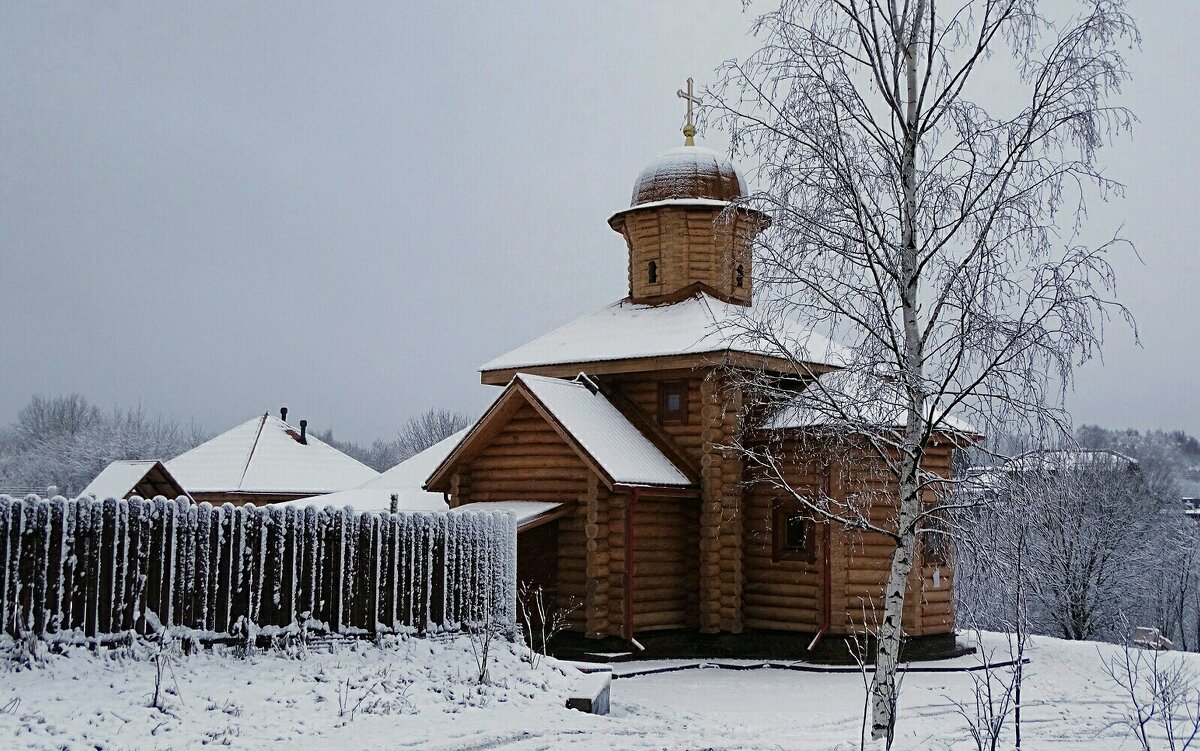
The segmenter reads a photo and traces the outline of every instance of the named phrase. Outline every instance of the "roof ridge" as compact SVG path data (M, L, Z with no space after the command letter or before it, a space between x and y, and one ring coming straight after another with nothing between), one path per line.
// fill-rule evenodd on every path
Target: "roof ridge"
M260 417L259 427L249 451L241 474L236 489L241 490L250 464L262 433L266 420L269 415L268 411L264 413L261 419Z

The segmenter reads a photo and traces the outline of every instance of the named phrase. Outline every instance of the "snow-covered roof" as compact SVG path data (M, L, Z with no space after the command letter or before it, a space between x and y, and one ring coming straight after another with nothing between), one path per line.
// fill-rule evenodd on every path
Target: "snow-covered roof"
M756 315L755 309L722 301L703 293L673 304L655 306L632 303L625 299L565 325L484 364L480 371L507 370L557 364L580 363L677 355L734 352L771 356L779 353L768 346L738 334L737 322ZM846 350L825 337L811 331L800 321L773 318L773 332L799 356L811 363L839 365L848 361Z
M401 462L363 485L364 488L390 488L421 489L429 476L458 445L471 429L467 427ZM434 494L440 498L442 494Z
M447 506L442 493L422 490L425 480L459 443L469 430L464 429L403 461L385 472L373 478L358 488L300 499L280 504L302 507L312 505L323 507L330 505L337 507L349 506L358 511L389 511L391 506L391 495L397 494L397 508L402 511L421 510L445 510Z
M1029 472L1033 471L1052 472L1085 468L1089 469L1136 470L1139 466L1138 460L1118 452L1104 449L1053 449L1030 451L1013 458L1004 464L1004 469L1009 472Z
M688 486L692 484L688 477L620 412L602 393L594 392L581 382L518 373L515 379L525 386L558 422L617 484L673 486Z
M397 495L397 511L443 511L447 509L447 505L441 493L428 492L418 488L394 488L362 487L326 494L316 495L272 505L297 507L301 508L311 506L322 508L329 506L340 508L349 507L358 512L390 511L392 494Z
M763 427L769 430L810 427L842 427L851 429L868 426L899 426L905 423L907 411L905 396L896 382L855 371L840 370L822 374L789 404L784 405ZM978 435L979 431L968 423L952 415L938 415L941 430L961 433L972 436Z
M309 434L304 444L300 442L300 430L267 413L238 426L171 460L166 467L190 492L291 493L321 494L354 488L379 476L378 472Z
M505 512L512 512L515 516L518 530L527 527L537 520L554 514L563 507L563 503L557 502L527 501L483 501L479 502L468 503L450 510L451 513L458 512L484 511Z
M156 460L116 460L105 467L80 494L94 497L101 500L109 498L124 499L142 483L157 465L161 475L150 479L149 484L154 486L156 494L174 497L183 489L167 470Z

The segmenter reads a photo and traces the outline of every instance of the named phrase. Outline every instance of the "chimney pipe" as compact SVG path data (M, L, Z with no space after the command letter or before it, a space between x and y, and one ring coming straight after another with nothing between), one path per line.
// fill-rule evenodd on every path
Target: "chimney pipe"
M307 445L307 438L306 433L308 422L306 419L301 419L299 425L300 423L300 443Z
M285 422L287 421L288 408L285 406L280 408L281 421Z

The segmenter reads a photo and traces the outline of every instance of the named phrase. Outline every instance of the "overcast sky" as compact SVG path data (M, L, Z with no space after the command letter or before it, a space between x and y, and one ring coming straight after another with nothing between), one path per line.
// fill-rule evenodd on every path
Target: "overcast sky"
M477 383L481 362L624 295L626 248L604 220L627 203L634 177L655 154L680 143L681 102L673 95L689 74L704 84L722 59L746 52L748 19L737 2L580 2L296 3L4 3L0 10L0 424L9 422L33 393L81 392L101 405L135 405L221 430L281 405L346 439L389 436L404 419L433 405L478 412L496 392ZM1137 315L1144 347L1114 326L1103 362L1082 370L1071 402L1078 422L1200 432L1197 231L1200 55L1195 53L1200 4L1187 0L1133 0L1145 47L1131 59L1135 78L1124 99L1142 119L1132 138L1104 155L1111 176L1128 184L1129 197L1092 210L1096 232L1124 225L1145 261L1119 260L1120 295ZM721 149L719 134L699 140Z

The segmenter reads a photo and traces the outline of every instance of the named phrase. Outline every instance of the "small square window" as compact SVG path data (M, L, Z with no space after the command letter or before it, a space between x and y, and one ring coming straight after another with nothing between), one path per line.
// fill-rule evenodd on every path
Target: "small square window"
M785 515L783 548L788 551L801 551L805 550L808 531L807 521L801 513L793 512Z
M659 383L658 416L660 424L687 424L687 381L665 381Z
M773 560L802 560L810 562L815 562L815 531L810 518L794 502L775 507L772 520L773 544Z

